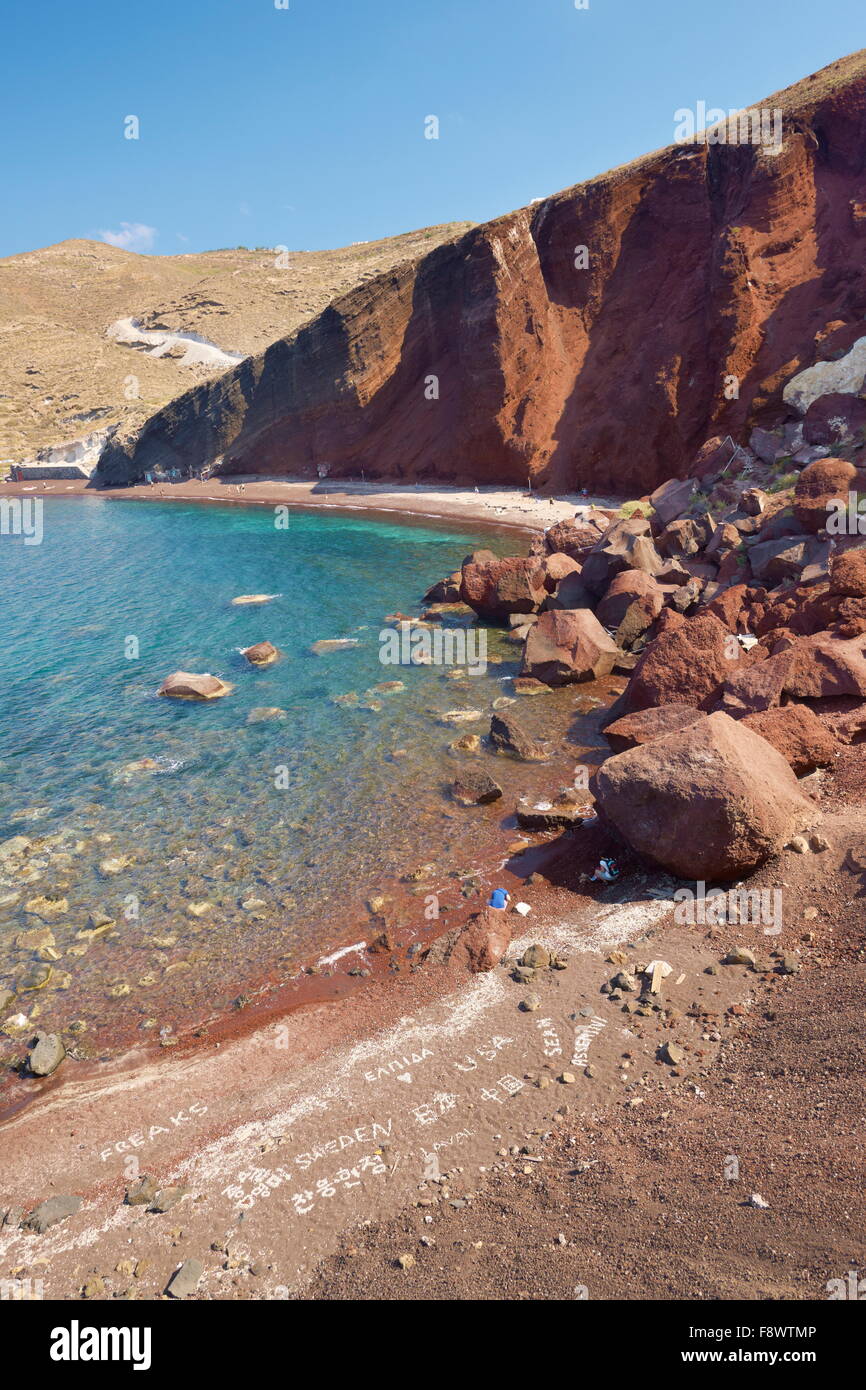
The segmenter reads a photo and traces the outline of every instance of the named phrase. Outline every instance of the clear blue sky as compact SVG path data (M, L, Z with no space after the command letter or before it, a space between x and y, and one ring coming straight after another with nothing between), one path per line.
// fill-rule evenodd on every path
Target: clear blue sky
M5 203L0 220L0 256L71 238L112 234L119 243L164 254L246 244L308 249L342 245L449 220L484 220L671 142L677 107L748 105L866 43L863 0L720 0L714 5L672 0L593 0L580 12L572 0L290 0L287 11L263 0L22 0L5 8L0 66L0 146ZM140 140L123 139L123 120L130 114L140 118ZM428 114L441 120L438 142L423 138Z

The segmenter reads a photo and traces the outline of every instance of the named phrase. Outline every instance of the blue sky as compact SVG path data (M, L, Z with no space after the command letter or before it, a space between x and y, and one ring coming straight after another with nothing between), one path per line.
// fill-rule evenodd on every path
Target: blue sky
M287 0L189 0L42 0L5 7L0 65L0 149L6 198L0 221L0 256L75 237L108 237L133 249L166 254L242 244L312 249L371 239L447 220L485 220L672 141L675 109L703 101L724 108L747 106L866 43L862 0L726 0L700 6L672 0L591 0L584 11L571 0ZM439 140L424 139L424 120L434 114L440 121ZM140 139L124 139L124 117L140 119Z

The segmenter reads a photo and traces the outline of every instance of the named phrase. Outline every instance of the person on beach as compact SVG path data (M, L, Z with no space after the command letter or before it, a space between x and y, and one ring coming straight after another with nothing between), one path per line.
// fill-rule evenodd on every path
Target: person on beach
M494 889L491 893L488 906L497 910L505 910L507 906L510 896L507 890L501 889Z
M613 883L619 876L619 870L614 859L607 857L602 857L591 878L590 881L599 881L607 883Z
M582 873L579 878L580 883L593 882L614 883L618 878L620 872L615 860L610 857L602 857L592 875Z

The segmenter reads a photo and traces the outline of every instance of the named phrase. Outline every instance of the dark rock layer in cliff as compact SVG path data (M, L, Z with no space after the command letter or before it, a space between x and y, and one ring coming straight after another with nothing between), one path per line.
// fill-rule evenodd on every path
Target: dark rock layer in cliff
M697 143L676 145L484 225L353 290L292 336L170 403L133 435L116 437L105 450L96 481L111 484L138 479L151 467L197 467L219 460L222 472L312 476L325 465L330 476L506 483L603 488L641 495L664 479L685 473L707 435L742 436L748 425L782 419L781 387L792 374L820 358L822 338L863 322L866 306L866 51L834 64L761 105L784 115L782 145Z

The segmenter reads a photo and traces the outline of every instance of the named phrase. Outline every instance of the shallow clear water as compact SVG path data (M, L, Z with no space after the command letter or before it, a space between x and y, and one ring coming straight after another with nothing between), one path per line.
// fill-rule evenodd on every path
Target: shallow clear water
M4 601L0 610L0 836L27 835L35 844L23 863L0 864L0 985L18 992L2 1015L18 1010L58 1027L78 1018L94 1030L226 1003L245 981L276 966L284 973L345 937L353 917L369 931L366 898L419 863L445 865L456 849L472 857L473 825L442 793L456 766L447 746L461 731L486 732L492 703L516 669L515 649L491 633L490 655L501 660L483 676L452 681L437 667L387 667L378 660L383 615L398 609L416 611L422 592L480 542L477 535L435 524L395 524L365 516L293 512L287 530L275 529L273 509L48 498L41 546L0 537ZM211 671L236 687L224 700L193 704L157 698L159 683L173 670ZM281 661L263 671L250 668L238 649L267 638L281 650ZM442 726L437 716L454 708L479 708L486 718L461 730ZM308 649L319 639L356 637L358 646L316 657ZM79 936L94 911L114 920L115 927L96 939ZM232 607L232 597L255 592L278 596L264 606ZM33 898L66 899L62 912L32 911ZM368 695L376 684L397 678L405 684L400 693ZM515 539L485 536L483 544L505 553ZM248 722L260 708L279 708L282 717ZM100 864L129 857L118 874L106 874ZM538 709L526 712L528 728L542 719ZM332 703L354 691L357 706ZM45 989L23 989L49 974ZM144 758L157 768L129 768Z

